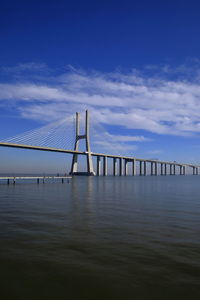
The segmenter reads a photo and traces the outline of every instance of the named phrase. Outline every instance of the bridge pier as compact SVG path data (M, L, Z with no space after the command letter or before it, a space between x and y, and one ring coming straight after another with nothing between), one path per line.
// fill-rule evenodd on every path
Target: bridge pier
M176 165L174 163L173 168L173 175L176 175Z
M117 158L113 158L113 176L116 176L117 174Z
M195 167L192 167L193 171L193 175L195 175Z
M103 176L107 176L107 158L105 155L103 158Z
M183 169L183 167L184 166L180 165L180 174L182 177L183 173L182 175L183 171L182 173Z
M172 175L172 164L170 164L170 175Z
M128 160L124 159L124 176L127 176L128 174Z
M183 166L183 175L186 175L186 166Z
M136 174L136 162L134 159L132 162L132 176L135 176Z
M157 176L157 162L155 162L155 176Z
M97 156L97 176L100 176L101 174L101 157L99 156Z
M155 175L154 174L153 169L153 162L151 162L151 176Z
M147 172L146 161L143 161L144 168L144 172L143 175L146 176L147 174Z
M160 164L161 170L161 176L163 176L163 163Z
M119 176L122 176L123 174L123 162L122 158L119 158Z
M81 135L80 134L80 114L78 113L76 113L76 136L74 148L74 151L78 151L79 143L80 140L83 139L85 140L86 147L86 151L87 165L87 172L77 172L78 162L78 154L73 154L73 157L72 162L70 175L86 175L88 176L95 175L93 168L93 164L91 154L89 136L89 114L88 110L86 110L85 121L85 134Z
M164 166L165 164L165 177L167 174L167 164L165 162Z
M142 176L142 161L140 161L139 165L140 171L139 175Z

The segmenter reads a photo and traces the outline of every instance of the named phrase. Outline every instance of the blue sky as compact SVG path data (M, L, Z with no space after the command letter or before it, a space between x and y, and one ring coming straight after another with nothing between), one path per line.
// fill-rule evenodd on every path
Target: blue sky
M77 111L90 110L94 125L93 150L114 152L142 157L199 163L200 101L200 4L196 1L135 1L32 1L8 1L0 3L0 112L1 140L64 118L70 118ZM53 172L65 170L65 156L10 149L1 149L1 172L23 171L28 172Z

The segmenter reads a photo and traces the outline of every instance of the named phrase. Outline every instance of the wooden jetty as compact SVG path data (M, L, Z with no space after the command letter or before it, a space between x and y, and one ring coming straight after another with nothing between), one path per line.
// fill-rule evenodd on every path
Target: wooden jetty
M17 182L15 181L24 180L36 180L37 184L42 183L44 184L48 179L59 180L61 180L62 183L64 183L64 180L68 180L67 181L73 177L69 176L30 176L32 177L26 176L9 176L7 177L0 177L0 182L6 180L8 185L11 183L14 184Z

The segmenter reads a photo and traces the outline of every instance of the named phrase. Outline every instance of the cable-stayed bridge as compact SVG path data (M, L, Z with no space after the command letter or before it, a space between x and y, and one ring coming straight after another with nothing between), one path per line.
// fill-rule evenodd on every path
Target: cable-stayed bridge
M147 175L147 170L149 170L151 175L177 175L175 174L186 175L186 168L191 170L193 175L198 175L199 171L199 165L175 162L146 159L129 156L125 156L116 154L98 153L92 152L91 149L89 131L89 112L86 110L85 119L85 123L84 134L80 134L80 114L76 113L75 123L72 118L67 118L42 127L38 129L29 131L19 135L4 140L0 142L0 147L7 147L36 150L40 151L59 152L73 155L70 174L73 175L95 175L99 176L101 175L106 176L108 173L108 159L112 159L112 172L114 176L119 175L119 176L134 175ZM84 155L87 159L87 172L78 172L78 159L79 155ZM85 140L85 150L80 150L80 140ZM96 172L94 172L93 159L96 156ZM66 126L68 127L68 132L72 133L67 135ZM131 166L131 172L130 169L130 164Z

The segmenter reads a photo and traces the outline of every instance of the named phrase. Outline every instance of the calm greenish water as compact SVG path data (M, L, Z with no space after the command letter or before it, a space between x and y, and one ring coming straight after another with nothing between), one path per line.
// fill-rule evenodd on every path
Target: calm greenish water
M92 299L134 299L138 300L187 299L200 299L200 176L134 177L111 177L89 178L84 177L74 178L69 183L39 184L18 184L14 186L0 185L0 299L7 300L23 299L34 300L68 299L73 300Z

